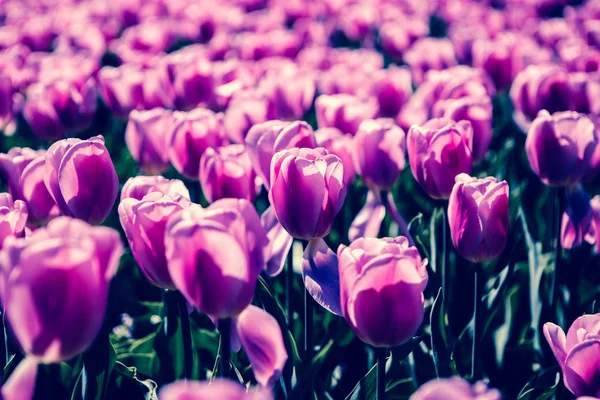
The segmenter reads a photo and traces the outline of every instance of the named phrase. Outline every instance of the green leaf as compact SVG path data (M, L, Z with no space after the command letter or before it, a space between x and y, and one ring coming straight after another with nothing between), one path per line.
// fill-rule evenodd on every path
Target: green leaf
M153 351L150 353L128 353L120 354L118 358L118 362L135 367L138 373L142 374L146 376L154 376L158 375L160 367L160 363L157 354Z
M137 373L137 369L134 367L129 367L118 360L115 365L115 372L129 379L134 381L147 391L146 400L158 400L157 392L157 385L154 381L149 379L143 380L138 377Z
M556 366L541 372L524 386L517 398L519 400L547 400L553 397L560 383L560 368Z
M117 360L117 355L109 339L108 335L97 338L93 345L82 355L83 361L83 366L80 375L76 382L71 398L73 400L101 400L105 399L111 374Z
M357 384L351 392L344 400L368 400L375 399L376 395L376 386L377 364L375 364L361 380Z

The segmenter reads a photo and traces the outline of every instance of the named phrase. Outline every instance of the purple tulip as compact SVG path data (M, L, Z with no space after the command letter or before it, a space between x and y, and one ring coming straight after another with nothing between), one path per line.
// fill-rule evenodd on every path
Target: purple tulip
M412 80L410 70L402 67L389 67L388 69L376 71L373 75L373 80L371 92L377 98L379 107L379 116L389 118L396 118L402 107L412 94Z
M11 374L0 390L0 394L3 400L12 400L33 399L35 392L39 360L33 357L27 357L17 365L16 369Z
M569 78L571 87L572 101L572 110L585 114L600 115L600 98L596 95L600 90L600 75L596 72L590 73L581 72L577 73L570 73Z
M561 229L561 243L563 248L570 249L581 246L586 236L592 227L593 215L593 211L590 202L590 198L580 185L576 185L566 190L566 206L562 216Z
M59 217L49 222L47 226L34 231L27 239L10 238L6 240L0 256L3 264L1 298L9 322L15 336L24 352L35 357L41 362L50 363L65 361L82 352L92 343L101 327L106 309L109 283L116 272L123 249L118 232L107 227L93 227L82 221L66 217Z
M343 180L343 166L341 160L336 156L327 152L324 148L308 149L293 148L276 153L271 162L269 200L281 225L295 238L307 240L326 236L332 228L334 218L341 209L346 195L346 187ZM302 214L302 218L297 217Z
M473 385L464 379L459 377L453 377L451 378L437 379L428 382L421 386L410 398L410 400L501 400L501 394L497 390L489 389L484 382L480 381Z
M474 161L479 161L483 159L487 153L491 144L493 133L492 120L493 116L492 103L490 97L486 96L478 97L464 97L457 99L450 99L439 101L435 104L433 114L436 117L441 117L456 121L466 120L471 123L473 130L473 143L472 156Z
M354 139L354 162L357 172L364 180L369 188L374 191L389 190L397 180L405 164L406 144L406 135L402 129L396 125L392 119L377 119L375 120L366 120L361 123Z
M339 265L340 299L342 313L352 329L362 341L376 347L396 346L405 343L416 333L422 322L424 313L424 300L423 291L427 283L428 277L426 268L427 260L422 260L416 248L410 247L405 237L379 239L365 238L356 240L348 246L340 245L337 254Z
M4 73L5 74L0 74L0 128L6 132L15 130L15 108L17 108L17 104L13 98L15 96L13 93L13 84L10 76Z
M384 24L379 28L379 36L384 53L397 62L401 61L404 53L417 39L427 36L429 32L429 24L425 21L405 18L407 20L391 21Z
M580 316L571 326L566 335L560 327L550 322L544 324L544 334L551 349L562 370L564 385L576 396L597 396L600 392L600 373L597 368L600 363L600 314Z
M230 101L224 117L225 130L228 138L235 143L243 143L246 136L251 127L260 123L276 119L276 110L275 106L265 95L248 90L236 92Z
M321 128L314 132L318 147L324 147L329 152L339 157L342 162L344 172L343 179L346 186L351 185L355 178L356 174L354 163L354 138L349 135L344 135L338 128Z
M142 200L144 196L150 193L158 192L163 194L180 195L190 200L190 195L188 190L183 182L177 179L173 179L169 180L159 175L157 176L139 176L128 179L123 186L121 193L121 202L127 198L132 198L138 200Z
M253 169L261 179L265 187L269 190L270 184L270 165L274 154L285 149L296 148L316 148L316 142L315 135L310 125L303 121L287 122L276 120L266 122L254 125L249 131L245 140Z
M596 252L600 254L600 194L591 199L589 204L592 211L592 220L590 226L586 235L585 240L592 245L596 244L595 245Z
M159 192L151 192L140 200L129 198L124 199L119 206L119 213L120 221L127 238L134 257L142 272L151 283L160 288L174 290L175 286L168 272L164 241L167 222L172 215L185 208L189 207L191 203L188 198L180 195L163 194Z
M435 38L425 37L417 40L404 54L404 59L411 68L414 82L420 84L424 79L426 72L430 70L442 70L457 65L456 57L452 43L448 38Z
M132 156L138 163L143 171L149 174L159 174L168 169L169 163L168 150L172 132L176 121L172 112L168 110L160 108L156 108L148 111L140 111L134 110L130 113L125 135L125 140L128 148Z
M203 104L207 104L212 101L214 91L213 72L212 66L209 60L200 58L197 54L177 52L171 54L165 62L168 71L170 75L175 97L175 105L177 109L188 110Z
M104 221L110 212L118 194L119 186L117 174L102 136L97 136L88 140L66 139L54 143L47 151L45 157L45 171L44 182L50 194L58 206L62 214L81 219L91 224L99 224Z
M245 388L239 384L229 380L220 378L212 381L178 381L165 386L159 392L159 400L211 400L215 399L230 400L272 400L272 396L268 389L247 392Z
M105 67L100 70L98 74L98 82L99 92L106 106L119 118L126 119L132 110L144 107L142 84L144 80L144 74L141 68L137 65L125 64L119 67Z
M558 54L563 63L569 71L578 72L594 72L600 70L600 50L590 46L582 40L577 38L565 39L558 44Z
M371 98L367 99L363 99L347 94L339 94L335 95L322 95L317 98L315 103L317 120L319 128L328 127L334 127L345 133L353 135L357 132L358 127L363 120L376 118L379 112L376 99Z
M265 265L263 253L267 243L267 237L256 211L251 203L246 200L224 199L213 203L206 209L195 206L185 209L171 217L167 225L165 237L166 254L169 272L175 285L192 305L212 317L219 319L238 315L249 305L252 299L257 278Z
M461 256L473 262L483 262L493 260L501 254L507 244L509 221L509 189L506 181L500 182L492 177L481 179L472 178L466 174L461 174L456 177L456 183L453 188L448 202L448 220L453 244Z
M24 236L24 231L28 216L28 212L26 204L20 200L13 201L13 199L11 195L7 193L0 193L0 250L5 239L10 236L19 237Z
M302 119L305 114L311 107L314 99L316 90L314 74L299 71L296 68L282 73L273 72L264 77L259 84L260 90L264 91L270 102L275 105L277 118L288 120Z
M250 159L243 144L232 144L215 149L209 147L202 157L200 163L199 177L203 192L207 200L211 203L220 199L231 198L246 199L253 203L257 193L256 177L252 167Z
M413 125L408 132L407 141L407 147L411 169L416 180L429 196L435 199L445 199L449 197L454 185L455 177L462 173L470 173L472 165L472 127L470 122L466 121L455 122L447 119L440 118L431 120L422 126Z
M6 153L0 154L0 171L8 187L10 193L17 199L22 199L22 195L19 181L23 172L27 165L40 156L45 154L44 150L37 151L26 147L22 148L17 147L13 147Z
M541 111L538 116L530 126L525 145L527 154L531 167L544 183L550 186L568 186L578 182L593 172L597 165L600 148L600 137L593 122L584 115L569 111L556 113L551 115L546 111ZM560 159L560 163L555 162Z
M168 69L166 64L158 62L144 69L144 78L142 83L143 101L143 109L161 108L174 109L176 96L170 72Z
M207 109L198 108L186 113L177 113L177 119L171 135L170 144L168 152L170 160L173 165L178 171L189 179L198 179L200 160L202 156L208 148L216 148L222 144L223 130L223 124L221 116Z
M21 198L27 205L29 212L28 224L32 224L41 225L54 216L58 216L59 212L57 205L45 184L46 166L46 159L44 155L40 155L26 166L20 177L19 184L21 194Z

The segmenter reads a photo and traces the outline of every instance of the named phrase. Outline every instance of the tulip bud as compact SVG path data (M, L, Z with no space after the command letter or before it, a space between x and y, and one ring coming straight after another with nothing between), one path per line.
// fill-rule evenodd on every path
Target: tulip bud
M570 249L581 246L586 235L591 229L593 217L593 211L590 204L590 198L580 185L576 185L567 189L566 194L565 209L562 215L561 230L561 244L564 249Z
M81 219L91 224L99 224L104 221L110 212L118 194L119 184L117 175L102 136L97 136L87 140L67 139L56 142L47 150L45 157L45 171L44 182L50 194L58 206L62 214Z
M354 163L354 140L352 136L343 134L338 128L322 128L315 131L316 142L319 147L324 147L329 152L339 157L343 165L344 175L344 182L347 187L354 181L356 174Z
M247 392L245 388L237 383L221 378L210 381L190 381L184 380L175 382L165 386L161 389L158 396L159 400L207 400L211 399L234 400L272 400L272 396L269 390L258 390Z
M28 216L28 212L26 204L20 200L13 201L13 199L11 195L7 193L0 193L0 250L5 239L9 236L19 237L23 236Z
M182 174L190 179L198 179L199 167L201 157L208 148L215 148L222 144L223 128L221 116L207 109L198 108L186 113L177 113L177 121L173 130L168 151L170 160L174 167Z
M129 64L125 64L119 67L105 67L100 70L98 74L98 85L100 94L107 107L119 118L126 119L132 110L143 107L143 96L142 85L144 78L144 74L140 66Z
M267 237L258 215L252 204L246 200L224 199L213 203L206 209L195 206L183 210L172 216L168 222L165 235L166 256L170 275L174 284L192 305L212 317L218 319L236 316L248 306L252 299L258 275L265 266L263 252L268 243Z
M204 195L209 202L213 202L220 199L227 198L233 198L246 199L253 202L257 194L256 178L247 152L243 144L232 144L215 149L209 147L202 157L200 163L200 171L199 175L200 181Z
M412 94L412 80L410 70L402 67L391 67L387 69L375 71L371 91L373 95L377 98L380 116L388 118L395 118L404 104Z
M501 394L496 390L488 388L485 383L481 381L477 382L473 385L464 379L457 377L432 380L421 386L410 398L410 400L438 400L442 399L447 400L501 400Z
M156 176L139 176L128 179L123 186L120 200L122 201L127 198L132 198L138 200L142 200L144 196L150 193L158 192L163 194L180 195L190 200L190 194L184 183L180 180L176 179L167 179L159 175Z
M184 110L188 110L203 104L207 104L212 100L214 91L213 84L213 72L211 64L208 60L200 58L197 54L187 54L177 52L170 55L166 62L168 71L171 77L175 100L174 101L177 109Z
M273 157L271 164L269 200L281 225L295 238L307 240L324 237L330 232L335 217L342 207L346 193L346 187L343 181L343 166L341 160L336 156L327 152L324 148L308 149L293 148L276 153ZM297 217L302 214L302 218Z
M254 170L261 179L267 190L270 186L270 164L274 154L279 151L296 147L301 148L316 148L316 142L314 133L310 125L303 121L296 121L291 123L277 120L273 120L253 126L248 133L246 140L247 150Z
M456 57L452 43L448 38L438 38L424 37L416 41L404 55L404 59L411 68L414 82L420 84L424 80L426 72L430 70L443 70L453 66L457 65Z
M264 95L249 90L237 92L230 101L224 117L225 130L228 138L235 143L243 143L246 136L251 127L260 123L276 119L276 112L275 105Z
M346 94L339 94L335 95L322 95L317 98L315 104L316 112L316 116L319 128L328 127L334 127L345 133L353 135L357 132L358 127L363 120L376 118L379 111L377 102L374 98L364 99L364 100L354 96Z
M472 178L466 174L461 174L456 177L456 181L449 199L448 208L448 221L453 243L459 254L463 257L473 262L482 262L489 261L499 256L505 248L507 241L509 218L509 189L506 181L500 182L492 177L481 179Z
M471 123L467 121L456 122L442 118L430 120L422 126L414 125L409 129L407 140L407 147L411 169L416 180L429 196L435 199L446 199L450 194L454 185L455 177L461 173L470 173L472 166L472 149L473 131Z
M576 396L597 396L600 389L600 372L596 369L600 362L600 314L594 314L581 316L573 322L566 335L560 327L550 322L545 323L543 329L545 337L563 373L563 381L568 390Z
M277 72L270 73L260 81L259 88L265 92L270 101L276 108L276 114L278 118L289 120L302 119L305 114L310 108L314 99L316 89L314 75L307 73L302 73L296 70L292 70L280 74Z
M400 345L411 339L420 326L424 315L424 300L423 291L427 284L428 276L426 268L427 260L422 260L416 248L410 247L405 237L379 239L373 238L364 238L356 240L348 246L340 245L337 254L339 264L340 298L342 313L352 329L362 341L376 347L387 347Z
M167 170L169 165L168 151L171 138L171 133L175 124L175 119L173 113L168 110L160 108L155 108L148 111L140 111L134 110L130 113L125 135L125 140L128 148L132 156L138 163L143 171L149 174L159 174Z
M567 186L577 183L597 168L598 153L600 149L600 138L593 122L585 115L570 111L556 113L552 115L543 110L532 123L527 135L525 146L527 154L531 167L544 183L550 186Z
M0 258L2 264L1 291L2 302L12 331L25 353L34 356L44 363L52 363L65 361L82 352L92 343L101 327L106 309L109 284L117 269L123 248L117 231L104 227L93 227L82 221L66 217L59 217L49 222L47 226L36 230L26 239L9 238L4 243Z

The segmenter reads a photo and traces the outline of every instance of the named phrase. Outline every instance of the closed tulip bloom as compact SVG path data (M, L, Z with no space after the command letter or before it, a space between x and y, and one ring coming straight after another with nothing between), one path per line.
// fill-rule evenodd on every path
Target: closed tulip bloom
M407 140L407 147L411 169L416 180L429 196L435 199L447 199L452 190L456 176L462 173L470 173L472 166L472 126L470 122L466 121L455 122L444 118L437 118L429 121L422 126L414 125L409 129Z
M426 268L427 260L422 260L416 248L409 246L408 241L405 237L379 239L373 238L364 238L356 240L348 246L340 245L337 254L339 264L340 298L342 313L352 329L361 340L376 347L387 347L400 345L411 339L420 326L424 315L424 300L423 291L427 283L428 277Z
M178 52L170 54L170 57L166 60L167 68L171 77L175 97L174 101L177 109L184 110L189 110L201 104L207 104L212 100L214 92L213 72L211 64L209 60L201 58L196 54L187 54Z
M170 161L179 172L190 179L198 179L200 160L205 151L209 148L215 148L221 145L223 133L223 125L221 115L215 113L207 109L198 108L186 113L177 113L177 121L173 129L168 152Z
M26 204L20 200L13 201L13 199L11 195L7 193L0 193L0 249L2 248L2 244L8 236L20 237L24 235L24 231L28 216L28 212Z
M550 186L567 186L577 183L593 171L597 167L598 153L600 149L600 138L594 123L585 115L570 111L556 113L552 115L543 110L533 122L528 132L525 147L531 167L544 183Z
M600 314L580 316L571 326L566 335L560 327L550 322L544 324L544 335L563 373L563 380L566 387L576 396L600 396L600 372L597 367L600 363Z
M347 187L354 181L356 174L354 163L354 138L349 135L344 135L338 128L322 128L315 131L315 135L318 147L323 147L332 154L338 156L342 162L344 173L344 181Z
M389 118L395 118L404 104L412 94L412 80L410 70L402 67L391 67L387 69L376 71L373 75L373 80L371 92L377 99L379 107L379 116Z
M336 95L322 95L317 98L315 104L316 112L316 116L319 128L326 127L334 127L346 134L354 135L357 131L360 124L363 120L376 118L379 111L376 99L371 98L367 99L363 99L347 94L338 94Z
M120 200L122 201L127 198L132 198L138 200L142 200L143 197L150 193L157 192L164 194L180 195L190 200L190 194L184 183L180 180L176 179L167 179L159 175L155 176L139 176L128 179L123 186Z
M119 118L126 119L131 111L144 106L142 85L144 78L144 74L140 66L131 64L125 64L118 67L103 67L98 73L98 88L102 99L108 108Z
M122 201L119 206L119 215L121 224L126 235L135 260L143 273L150 282L156 286L165 289L175 289L167 268L167 264L164 241L166 224L170 217L179 211L190 206L191 202L186 197L179 195L163 194L159 192L153 192L144 196L142 200L127 198Z
M251 128L245 140L247 149L253 168L256 173L262 180L268 190L270 186L270 166L273 155L279 151L296 147L301 148L316 148L316 142L315 135L310 125L303 121L288 122L275 120L255 125Z
M459 254L463 257L473 262L482 262L489 261L499 256L505 248L507 241L509 218L509 189L506 181L500 182L492 177L481 179L472 178L466 174L461 174L456 177L456 183L449 198L448 209L448 220L453 243Z
M250 159L243 144L232 144L217 149L209 148L202 157L200 164L200 171L199 175L200 181L204 195L209 202L213 202L220 199L227 198L233 198L246 199L253 202L257 194L256 177L251 164Z
M501 400L501 395L499 391L493 389L489 389L484 382L480 381L474 384L472 384L463 378L458 377L438 379L427 382L421 386L410 398L410 400Z
M261 80L259 86L267 95L271 103L275 105L277 117L282 119L291 120L301 119L310 108L313 102L316 90L315 79L312 73L304 73L297 70L291 70L283 73L275 72L269 74Z
M591 206L589 197L583 188L579 184L567 189L566 194L566 206L562 216L561 229L561 243L563 248L568 249L581 246L586 236L592 227L593 217L593 210Z
M429 32L429 26L428 22L417 19L406 20L400 19L401 23L395 20L387 22L379 27L379 36L384 53L397 62L401 61L404 53L415 41L421 37L427 36Z
M43 363L52 363L65 361L84 351L93 341L101 327L106 309L109 284L118 267L119 259L124 251L117 231L104 227L93 227L82 221L66 217L59 217L49 222L47 226L34 231L27 239L10 238L4 242L4 247L0 255L2 266L2 302L13 333L26 354L34 356Z
M346 195L346 187L343 180L343 166L339 157L328 153L324 148L308 149L293 148L276 153L272 159L271 164L269 200L281 225L295 238L306 240L324 237L329 233L332 227L334 218L341 209ZM302 218L297 217L302 214Z
M87 140L67 139L56 142L47 150L45 157L45 167L46 173L44 180L46 187L58 206L62 214L81 219L91 224L99 224L103 222L110 212L118 194L119 186L117 174L102 136L97 136Z
M456 57L452 43L448 38L435 38L425 37L418 40L408 49L404 55L404 59L411 69L415 83L420 84L423 80L427 71L432 70L442 70L457 65Z
M277 115L275 106L266 95L249 90L237 92L230 101L224 117L225 130L228 138L233 142L238 143L244 143L245 138L251 127L257 124L275 119Z
M59 211L57 205L45 184L46 166L46 159L44 155L40 155L26 166L21 175L19 181L19 185L21 194L21 198L27 205L29 212L29 216L28 223L37 225L45 223L50 218L58 215Z
M362 122L354 139L354 155L355 165L358 173L365 181L368 187L376 191L390 189L398 178L405 164L406 142L406 136L403 130L395 124L392 119L378 119L374 120L366 120Z
M245 387L232 381L220 378L210 381L179 381L170 384L161 389L158 396L159 400L212 400L216 399L225 400L272 400L272 395L268 390L246 391Z
M175 285L192 305L210 316L218 319L236 316L244 310L251 302L259 273L265 267L264 250L269 243L257 213L250 201L235 199L223 199L213 203L205 210L196 205L183 210L171 217L167 225L165 237L166 254L169 272Z
M149 174L159 174L167 170L169 166L169 157L168 152L171 135L175 122L174 114L168 110L160 108L155 108L148 111L140 111L134 110L130 113L125 135L125 141L132 156L138 163L143 171Z
M17 147L13 147L6 153L0 154L0 172L8 187L9 191L15 198L20 199L21 197L21 192L19 182L22 172L27 166L27 165L40 156L45 154L44 150L37 151L26 147L22 148Z

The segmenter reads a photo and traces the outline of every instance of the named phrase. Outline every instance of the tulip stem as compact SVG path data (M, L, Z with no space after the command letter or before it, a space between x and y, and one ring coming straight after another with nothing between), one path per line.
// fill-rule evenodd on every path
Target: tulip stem
M184 377L189 380L192 376L193 366L193 351L189 317L186 300L180 292L177 292L178 302L178 309L181 323L183 347L184 363Z
M312 362L313 354L312 328L313 324L313 300L311 296L305 288L304 293L304 347L305 363L307 368L310 372L310 366ZM313 397L313 379L312 372L308 384L308 391L311 400ZM314 265L314 259L311 251L308 251L309 255L308 260L312 267ZM311 246L311 242L307 242L307 246Z
M442 233L442 237L443 265L441 269L442 279L442 297L443 303L447 306L449 297L448 296L448 292L450 284L449 258L450 247L448 243L450 236L450 226L445 209L442 206L442 222L443 226ZM444 308L447 310L447 307Z
M562 214L563 214L565 207L565 189L560 187L555 190L556 195L555 208L554 232L555 236L555 262L554 269L551 276L549 299L550 308L552 308L555 302L556 292L556 277L560 264L562 252L561 231Z
M376 348L375 351L377 359L377 373L376 400L385 400L386 394L385 395L386 385L386 366L387 348Z
M219 372L220 377L228 378L230 375L230 362L231 340L231 321L228 317L223 319L220 319L218 325L221 337L221 356Z
M289 251L287 256L286 277L286 293L285 302L286 300L287 322L288 328L292 329L293 321L293 294L294 284L293 286L294 276L293 262L294 254L294 246L292 241L292 245Z
M481 342L483 338L481 337L482 329L482 323L481 319L482 315L482 308L483 304L482 300L483 290L483 281L481 264L477 263L474 263L474 301L473 305L474 309L473 313L472 350L472 368L471 372L472 380L475 381L479 380L481 376Z

